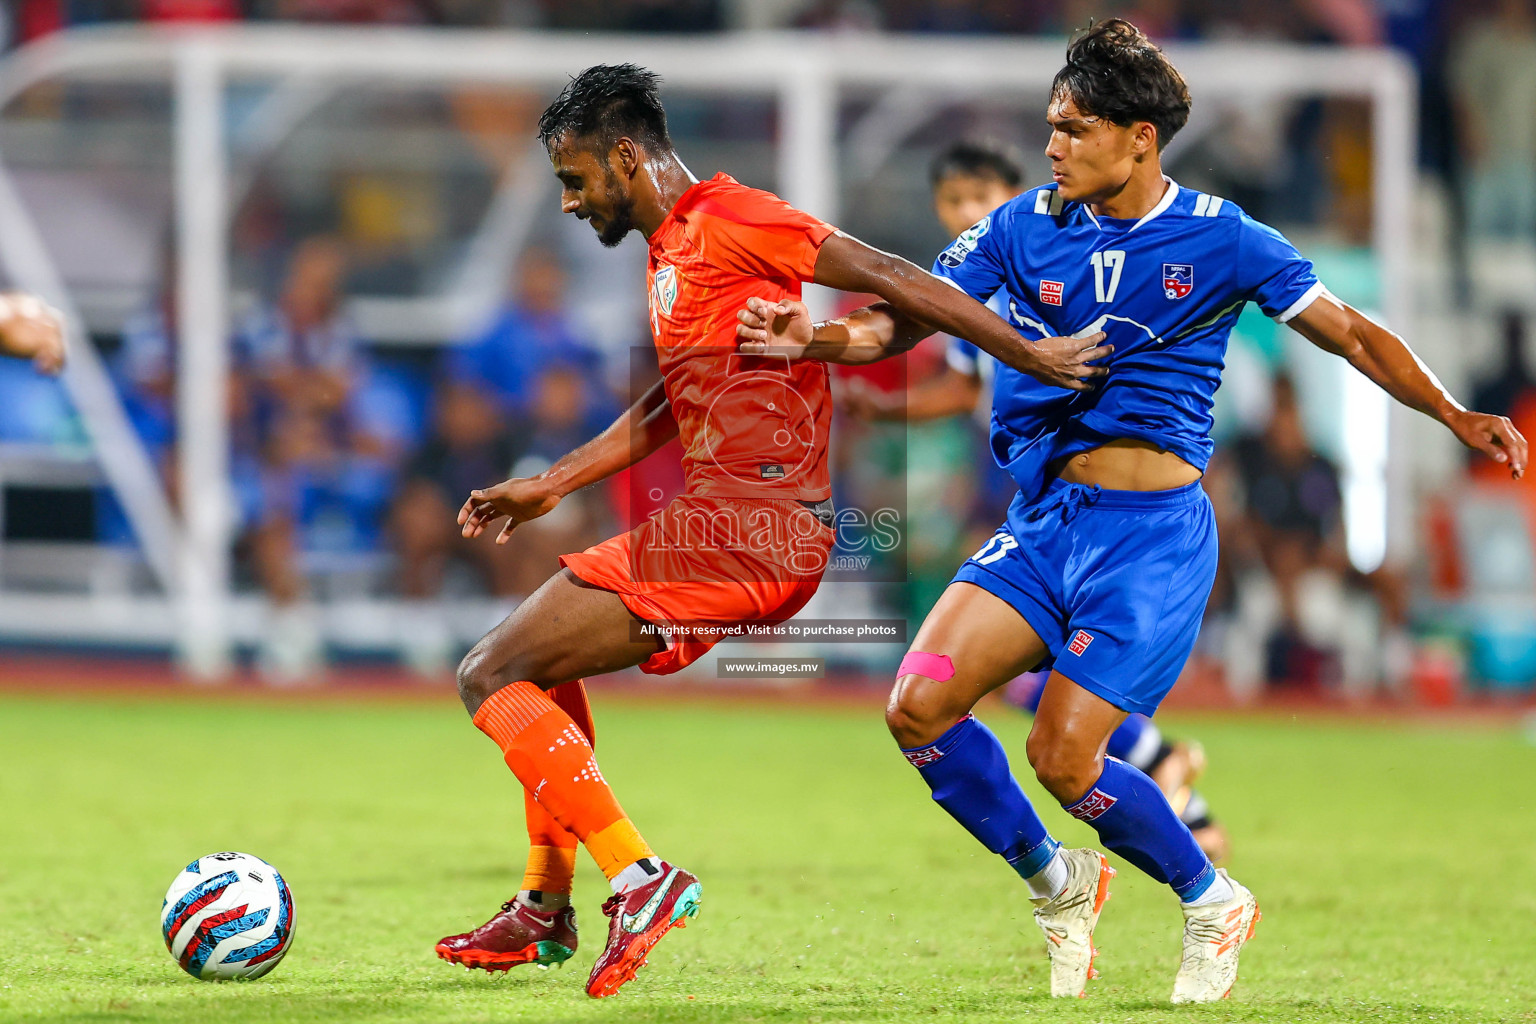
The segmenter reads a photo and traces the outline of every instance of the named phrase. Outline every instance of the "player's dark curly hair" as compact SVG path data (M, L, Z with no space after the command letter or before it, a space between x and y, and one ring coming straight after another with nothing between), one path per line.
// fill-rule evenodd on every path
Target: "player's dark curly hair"
M1069 43L1066 65L1054 76L1051 97L1069 97L1084 114L1100 117L1122 127L1142 120L1156 127L1160 150L1188 121L1191 101L1186 82L1159 48L1140 30L1124 19L1112 18L1097 22Z
M1024 175L1023 160L1014 147L991 140L962 140L954 143L938 154L930 165L929 174L930 185L935 186L949 177L961 176L994 179L1011 188L1016 188L1022 183Z
M574 77L541 115L538 125L538 136L547 149L566 137L581 140L605 151L621 137L628 137L650 147L671 147L665 112L659 97L659 76L634 64L592 66Z

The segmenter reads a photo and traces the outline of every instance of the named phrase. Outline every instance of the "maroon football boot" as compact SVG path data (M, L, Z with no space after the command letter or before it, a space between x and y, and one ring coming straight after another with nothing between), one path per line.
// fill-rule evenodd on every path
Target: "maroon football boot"
M438 956L447 961L490 971L505 971L514 966L526 963L536 963L543 967L563 963L575 953L578 943L574 909L568 906L558 911L540 912L515 899L503 904L500 911L484 924L470 932L444 938L434 947Z
M613 995L645 964L648 953L669 930L686 926L686 919L697 915L701 898L701 886L695 875L662 861L660 877L656 881L610 898L601 909L610 920L607 944L593 966L586 988L588 995L597 998Z

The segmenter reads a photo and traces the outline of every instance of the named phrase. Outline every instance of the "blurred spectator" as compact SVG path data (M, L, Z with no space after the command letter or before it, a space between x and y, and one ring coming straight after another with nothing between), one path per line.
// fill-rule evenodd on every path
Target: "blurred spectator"
M173 448L175 440L176 314L173 273L163 279L165 283L153 304L130 317L123 329L121 346L110 364L128 417L168 485L175 479Z
M63 28L67 25L65 0L18 0L14 10L9 12L13 26L11 37L18 43L30 42Z
M539 472L604 429L619 411L603 389L598 357L572 331L564 300L565 273L550 253L535 249L523 255L515 287L516 295L479 339L451 354L436 399L431 435L410 459L389 521L399 561L399 589L408 600L426 601L442 594L450 564L457 558L475 569L491 592L500 597L524 597L548 577L559 554L582 548L599 539L611 515L601 490L570 495L549 515L519 526L506 546L495 545L491 536L465 542L459 535L455 514L472 489ZM424 673L442 670L452 653L452 636L433 608L421 605L400 638L405 659Z
M500 597L514 594L511 567L498 548L485 544L457 547L456 511L471 490L509 477L515 458L513 427L481 390L465 385L446 383L438 391L430 436L409 459L391 514L391 527L400 561L399 590L409 598L434 598L441 590L443 572L450 554L457 553L470 558L485 571L490 591Z
M1328 202L1324 220L1343 242L1362 247L1370 245L1373 214L1373 176L1370 127L1371 111L1369 103L1347 99L1332 99L1323 104L1323 119L1320 127L1323 163Z
M1452 44L1447 71L1454 96L1455 119L1460 128L1460 150L1468 172L1468 225L1473 234L1536 241L1536 112L1536 17L1530 0L1498 0L1491 14L1469 21Z
M1222 498L1230 516L1222 537L1233 618L1226 638L1228 682L1238 695L1251 694L1263 681L1312 689L1335 684L1352 697L1366 694L1381 681L1394 690L1406 671L1410 653L1404 629L1407 596L1401 579L1385 567L1365 575L1352 568L1345 552L1339 470L1308 443L1292 382L1284 376L1275 379L1271 419L1261 434L1241 437L1232 447L1232 460L1243 495L1235 524L1230 518L1238 503ZM1220 496L1226 487L1219 474L1213 488Z
M257 580L272 602L273 616L259 659L263 671L278 679L302 677L319 664L323 653L314 610L306 607L309 590L301 554L354 552L368 548L376 537L390 482L392 447L368 422L358 400L367 365L354 330L340 311L346 256L335 239L316 236L295 249L279 301L253 311L236 342L253 392L254 451L237 444L233 460L234 482L245 528L244 547Z
M562 525L577 527L578 534L602 512L584 494L571 496L551 515L518 528L509 549L481 543L457 545L456 513L471 491L511 477L537 474L565 454L591 439L611 422L613 413L592 385L583 367L553 362L538 373L527 408L508 417L485 391L463 383L445 382L438 390L431 434L410 459L390 517L400 560L399 589L410 598L428 598L439 594L447 561L454 555L462 556L483 573L488 589L498 596L525 596L548 576L549 565L530 565L546 552L529 550L535 538L570 544ZM567 507L583 510L580 515L569 515Z
M448 358L447 375L453 381L485 390L501 415L513 415L525 410L533 396L532 389L544 365L555 362L596 369L600 358L579 334L566 303L566 273L557 258L548 250L530 247L518 261L512 299L497 312L489 326L473 341L454 350Z
M523 478L544 471L557 459L592 439L615 419L618 411L609 401L586 364L555 360L546 363L536 378L526 420L519 430L518 456L509 475ZM515 594L528 595L555 570L558 555L583 548L603 538L612 515L603 489L571 493L554 511L519 528L508 546L513 549L512 584Z
M893 12L892 27L910 31L950 33L996 33L1000 28L999 22L980 0L920 0L916 2L892 4Z
M139 0L139 13L142 20L165 22L213 22L239 20L242 16L240 0Z
M1326 41L1349 46L1370 46L1380 44L1384 33L1382 8L1392 6L1371 0L1296 0L1297 13Z
M179 504L180 481L176 459L176 391L179 339L176 297L177 265L173 247L167 242L162 245L158 287L151 303L128 318L122 329L121 345L108 364L120 394L125 412L158 469L173 504ZM242 452L248 458L254 458L256 439L248 376L244 374L242 352L237 349L231 353L231 371L226 380L226 396L232 452L238 460ZM126 521L111 522L105 525L109 540L129 540Z
M718 31L724 27L720 3L716 0L629 0L625 4L611 5L610 9L618 18L617 28L624 31L645 32L685 32Z
M852 32L874 31L880 29L882 22L881 8L871 0L814 0L794 18L793 26L797 28Z
M1520 310L1505 310L1499 317L1501 346L1499 364L1473 382L1471 408L1509 417L1526 437L1536 436L1528 431L1536 425L1536 380L1530 372L1526 350L1526 317ZM1503 481L1508 479L1507 469L1475 452L1468 451L1468 459L1475 475L1488 479Z
M260 5L267 16L279 20L322 22L403 24L436 22L441 20L435 0L268 0Z
M641 32L689 32L716 31L725 27L721 9L724 5L717 0L564 0L542 0L541 4L549 27L567 29L594 29Z
M413 442L412 418L386 376L375 373L341 307L342 283L349 262L340 243L322 235L302 242L289 258L279 301L258 306L243 320L232 341L228 391L231 479L239 522L238 554L271 602L271 618L258 657L263 672L278 680L304 677L321 663L323 651L314 608L309 607L310 574L344 567L376 550L398 454ZM163 285L154 303L125 323L122 346L109 363L127 414L160 471L174 502L178 503L176 392L178 333L174 297L175 259L167 257L162 268ZM109 538L128 539L126 524L108 516L103 526Z
M1536 381L1530 372L1526 349L1526 315L1521 311L1507 310L1500 316L1501 350L1499 364L1473 382L1471 407L1508 417L1526 438L1536 437ZM1467 459L1470 478L1491 497L1493 493L1501 493L1524 507L1530 523L1536 524L1536 493L1526 482L1512 483L1506 467L1469 450Z

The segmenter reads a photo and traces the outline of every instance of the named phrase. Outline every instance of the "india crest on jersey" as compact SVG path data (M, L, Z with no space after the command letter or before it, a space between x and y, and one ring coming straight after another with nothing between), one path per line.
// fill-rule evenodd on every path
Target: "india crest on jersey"
M1171 300L1181 299L1188 296L1192 290L1193 284L1193 265L1164 263L1162 269L1162 279L1166 297Z
M676 267L669 265L660 265L654 273L651 293L652 309L670 317L677 298L678 290Z

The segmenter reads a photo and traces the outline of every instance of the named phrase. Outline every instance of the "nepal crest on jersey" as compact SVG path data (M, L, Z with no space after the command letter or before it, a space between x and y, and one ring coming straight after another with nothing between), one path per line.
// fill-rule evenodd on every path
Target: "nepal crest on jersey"
M1193 289L1193 266L1188 264L1181 264L1163 263L1162 268L1162 282L1166 298L1173 300L1181 299L1187 297Z
M990 226L990 214L962 233L939 257L939 262L946 267L954 268L960 266L975 248L982 236L986 234Z
M678 294L677 272L675 267L670 265L659 265L653 277L652 292L652 305L663 314L670 317Z

